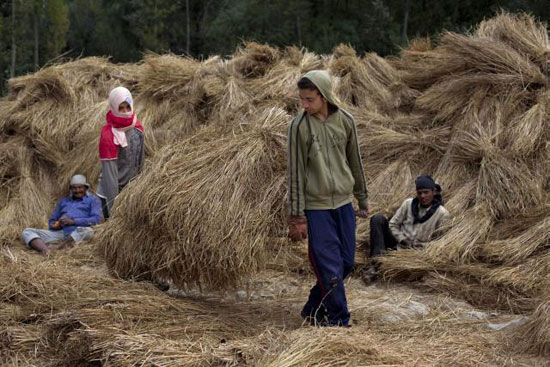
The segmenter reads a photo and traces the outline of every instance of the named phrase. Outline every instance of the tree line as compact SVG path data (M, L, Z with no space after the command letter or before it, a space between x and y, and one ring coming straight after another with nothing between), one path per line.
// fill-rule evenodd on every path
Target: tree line
M499 10L531 12L542 20L550 19L550 8L545 0L274 0L10 0L0 0L0 93L6 94L6 82L8 78L30 72L61 59L89 56L110 56L113 62L136 62L148 50L159 53L171 52L201 58L211 55L229 55L244 40L251 40L276 46L297 45L318 53L330 53L333 47L340 43L350 44L360 53L373 51L381 55L394 54L412 38L430 36L435 39L441 30L466 31L484 18L492 16Z

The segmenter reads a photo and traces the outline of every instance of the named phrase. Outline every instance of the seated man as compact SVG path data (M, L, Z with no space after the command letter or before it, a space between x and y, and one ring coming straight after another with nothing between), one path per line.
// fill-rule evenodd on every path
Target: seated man
M101 223L103 220L102 210L100 201L94 194L88 194L89 185L86 180L85 176L78 174L72 177L70 183L70 190L71 196L64 197L57 204L49 220L49 230L26 228L22 233L22 238L26 245L44 254L46 254L53 249L58 249L63 248L72 243L79 243L92 237L94 232L91 226ZM59 245L48 246L47 243L63 240Z
M385 216L377 214L370 219L370 257L374 258L382 254L387 250L394 250L402 248L424 247L425 243L429 242L434 232L451 216L443 206L440 187L431 176L424 175L418 177L415 181L417 195L416 198L409 198L405 200L390 221ZM370 283L376 276L376 266L374 262L364 270L364 280Z

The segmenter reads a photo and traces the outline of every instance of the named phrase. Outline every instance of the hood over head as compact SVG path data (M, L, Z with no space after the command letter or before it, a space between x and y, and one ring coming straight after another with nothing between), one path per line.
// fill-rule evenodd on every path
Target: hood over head
M332 84L331 79L329 73L325 70L312 70L302 76L308 79L316 86L319 91L328 102L335 107L339 107L340 102L334 93L332 89Z

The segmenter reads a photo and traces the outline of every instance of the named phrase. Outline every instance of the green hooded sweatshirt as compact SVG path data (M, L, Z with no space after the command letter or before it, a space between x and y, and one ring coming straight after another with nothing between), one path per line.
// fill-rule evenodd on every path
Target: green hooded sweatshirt
M355 123L351 114L338 107L338 102L333 93L329 73L323 70L314 70L303 75L314 84L329 103L337 108L324 122L302 110L299 114L290 124L288 136L288 168L289 190L289 207L291 216L304 216L304 210L320 210L335 209L352 202L352 193L358 201L359 208L367 209L367 190L359 148Z

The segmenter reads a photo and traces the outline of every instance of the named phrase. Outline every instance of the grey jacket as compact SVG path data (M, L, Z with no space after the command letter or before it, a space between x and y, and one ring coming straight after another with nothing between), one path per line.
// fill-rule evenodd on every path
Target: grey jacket
M110 214L115 198L119 193L128 183L135 176L142 170L144 159L144 140L143 133L134 127L125 132L128 144L125 148L119 147L117 159L101 161L101 172L98 185L97 195L106 200L109 214Z

